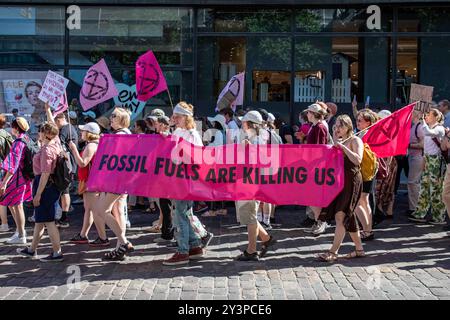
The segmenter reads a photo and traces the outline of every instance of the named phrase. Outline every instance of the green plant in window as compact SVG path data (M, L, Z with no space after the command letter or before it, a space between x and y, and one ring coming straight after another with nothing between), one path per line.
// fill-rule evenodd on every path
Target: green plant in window
M322 24L319 10L301 10L296 16L296 26L302 30L306 32L320 32L322 29Z

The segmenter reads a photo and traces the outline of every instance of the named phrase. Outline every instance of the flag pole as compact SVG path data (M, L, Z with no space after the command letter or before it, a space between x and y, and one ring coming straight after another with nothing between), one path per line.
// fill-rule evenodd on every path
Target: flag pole
M174 109L173 103L172 100L170 93L170 92L167 88L166 92L167 91L169 98L172 109Z

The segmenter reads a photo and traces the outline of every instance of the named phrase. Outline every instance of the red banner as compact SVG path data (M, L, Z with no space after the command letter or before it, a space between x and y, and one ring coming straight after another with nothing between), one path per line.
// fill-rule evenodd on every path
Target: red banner
M381 120L371 127L363 137L362 140L369 145L371 149L378 157L382 158L399 155L406 155L409 143L412 117L412 113L414 109L415 103L413 103L393 113L389 116Z
M317 145L227 145L219 147L197 147L183 140L175 141L170 137L164 138L158 135L103 135L88 180L88 190L160 198L184 200L211 201L260 200L264 202L281 205L293 204L325 207L343 190L344 179L343 153L334 147Z

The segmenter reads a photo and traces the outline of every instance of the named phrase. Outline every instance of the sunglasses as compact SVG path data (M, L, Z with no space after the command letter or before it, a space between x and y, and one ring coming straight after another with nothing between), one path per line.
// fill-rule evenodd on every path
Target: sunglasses
M111 114L110 118L113 119L117 117L117 115L115 114Z

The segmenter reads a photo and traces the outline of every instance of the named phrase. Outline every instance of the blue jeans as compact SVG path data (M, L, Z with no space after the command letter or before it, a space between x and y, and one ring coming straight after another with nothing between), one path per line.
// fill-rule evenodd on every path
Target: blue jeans
M193 205L193 201L182 201L174 200L175 208L173 219L173 222L176 228L175 236L177 241L178 247L178 252L182 254L188 254L190 248L200 247L201 241L200 237L196 234L192 227L190 221L190 217L194 214L192 209Z

